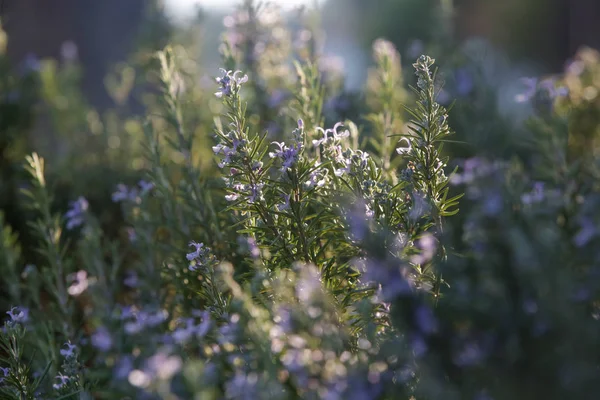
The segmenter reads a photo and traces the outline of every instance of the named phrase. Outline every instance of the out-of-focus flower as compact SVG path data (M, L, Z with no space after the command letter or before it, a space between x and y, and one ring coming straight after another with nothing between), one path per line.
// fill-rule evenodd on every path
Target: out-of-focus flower
M105 352L111 349L113 342L111 335L107 328L101 325L91 337L91 341L93 346L101 351Z
M0 367L0 384L2 384L6 377L8 377L10 373L10 368L6 367Z
M465 68L459 68L454 72L456 82L456 86L457 94L461 96L465 96L472 92L474 88L474 82L473 77L469 70Z
M5 313L9 315L11 324L22 324L28 321L29 314L29 310L27 308L21 307L12 307L11 310Z
M69 62L73 62L77 61L78 55L78 50L77 46L74 42L69 40L70 41L65 41L61 46L61 56L64 60Z
M89 286L88 275L86 271L82 270L74 274L68 278L73 282L68 289L68 293L72 296L78 296L84 292Z
M70 230L82 225L84 222L85 216L89 207L88 201L84 197L80 197L75 201L70 203L70 208L65 215L67 221L66 226L67 229Z
M520 80L525 88L523 92L517 95L515 98L516 101L521 103L526 102L533 98L537 90L538 80L537 78L525 77Z

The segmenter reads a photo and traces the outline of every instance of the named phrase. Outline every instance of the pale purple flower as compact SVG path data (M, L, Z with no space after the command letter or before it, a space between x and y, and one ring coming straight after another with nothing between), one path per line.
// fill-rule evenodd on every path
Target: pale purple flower
M437 244L434 236L430 233L426 233L417 240L417 247L420 251L419 254L411 256L411 262L415 264L422 264L431 261L435 254L437 249Z
M260 249L258 246L254 237L248 237L246 240L249 252L252 257L252 258L257 259L260 255Z
M289 168L292 168L299 158L299 147L295 146L289 147L282 142L271 142L279 147L273 152L269 152L269 156L272 158L280 158L282 161L282 165L281 170L284 171Z
M5 313L9 315L11 324L20 324L24 323L28 321L29 311L27 308L21 307L12 307L11 310Z
M66 345L66 349L61 349L60 352L61 355L66 358L71 358L76 356L77 352L77 346L73 344L72 345L70 341L64 344L65 347Z
M225 396L227 399L246 400L253 400L261 397L261 393L258 389L258 375L254 372L247 374L241 371L236 371L235 376L225 383Z
M254 184L250 185L249 190L250 188L250 193L248 196L248 202L252 204L253 203L263 200L263 196L262 189L264 187L264 183L260 183L258 184Z
M110 350L112 346L113 342L111 335L107 328L101 325L91 337L91 341L93 346L99 350L106 352Z
M369 227L368 223L370 218L365 212L369 209L364 201L358 201L352 208L347 215L347 222L349 226L351 239L357 241L362 241L365 237L369 231Z
M308 265L303 267L301 271L301 275L296 284L296 294L299 300L304 303L308 302L321 292L322 286L319 271L313 266Z
M125 331L129 334L136 334L140 332L149 327L154 327L162 323L167 319L168 314L165 310L161 310L154 313L147 312L143 311L137 312L132 314L133 320L127 322L124 326Z
M419 358L423 356L427 351L428 347L425 341L422 336L418 335L413 335L413 336L410 341L411 347L415 358Z
M135 229L131 227L128 227L126 230L128 238L131 243L135 242L137 239L137 235Z
M170 355L166 350L162 350L145 361L143 371L142 371L145 376L150 382L157 378L161 380L168 380L181 370L183 363L180 357L175 355ZM135 370L129 374L130 383L132 379L132 374ZM138 386L142 387L145 385L140 385Z
M68 376L63 375L62 373L58 373L58 375L54 378L58 381L52 385L55 390L59 390L66 386L69 382L71 378Z
M451 97L449 93L445 89L441 89L437 94L436 100L439 104L443 105L447 105L450 103L451 99Z
M523 92L517 95L515 98L516 101L521 103L526 102L533 98L537 91L538 79L536 78L525 77L520 80L525 88Z
M539 83L540 89L544 90L551 99L554 99L558 97L563 97L568 95L568 90L565 86L556 87L555 79L546 79Z
M398 260L389 261L384 261L368 258L360 258L353 261L354 265L361 274L360 280L363 285L375 285L379 288L378 299L384 302L391 301L400 296L405 296L413 293L414 282L410 276L409 270L406 266L398 264Z
M6 368L2 367L0 367L0 374L4 376L0 376L0 385L5 379L5 378L9 376L11 370L7 366Z
M322 139L314 140L312 142L314 147L315 146L316 147L320 145L328 142L329 138L328 139L328 134L333 131L329 129L324 130L324 129L320 127L316 127L315 130L323 133L323 137Z
M454 364L460 367L467 367L476 365L482 362L485 355L479 343L471 341L464 344L455 354L453 358Z
M190 248L191 247L195 247L195 251L187 254L186 257L189 261L191 261L201 257L205 252L204 244L202 243L197 243L193 241L189 243Z
M67 221L66 226L67 230L71 230L83 224L85 215L88 209L89 205L88 201L84 197L80 197L75 201L70 203L70 208L65 215Z
M285 91L276 89L270 95L267 101L268 106L271 108L276 108L282 104L286 99L288 95Z
M544 189L544 182L535 182L532 192L523 194L521 197L523 203L528 205L542 202L545 198Z
M138 183L141 189L140 194L142 196L149 192L154 188L154 184L152 182L148 182L144 180L140 180Z
M216 78L216 80L221 86L215 94L219 98L230 96L235 88L240 87L244 83L248 81L248 77L249 76L245 75L238 79L238 74L243 73L240 71L227 71L223 69L219 69L224 76Z
M180 320L184 325L179 327L174 331L172 335L174 340L178 343L184 343L188 341L193 337L200 338L207 334L212 324L211 321L210 316L208 312L204 312L201 314L203 320L200 324L196 324L193 318L189 318Z
M411 41L411 42L407 51L408 56L412 59L417 59L424 52L425 48L423 41L422 41L418 39Z
M342 140L342 139L350 136L350 133L347 129L339 133L338 134L338 129L339 127L343 127L343 123L339 122L334 125L332 138L334 142L336 142Z
M290 208L290 195L286 194L282 194L283 202L284 203L278 204L276 206L277 210L281 212Z
M574 244L578 247L582 247L589 243L597 234L598 230L595 224L589 219L585 218L580 221L580 229L573 239Z
M189 270L194 271L200 267L204 267L212 260L210 250L211 249L207 247L202 243L197 243L193 241L189 243L189 247L194 247L195 251L187 254L186 257L190 262L189 266Z
M114 376L118 379L122 379L126 378L133 369L133 362L131 356L126 355L121 357L115 366L114 371Z
M474 83L473 78L470 72L465 68L458 68L454 73L456 81L456 85L457 93L461 96L465 96L472 92L474 87Z
M571 62L567 65L566 70L567 74L572 75L579 76L583 73L585 69L585 65L583 61L579 60L576 60Z
M123 282L125 285L131 288L136 288L139 284L139 279L137 273L134 271L127 271L127 276Z
M117 202L125 201L125 200L129 199L129 191L126 185L122 184L118 184L117 187L117 191L112 194L112 201L116 203Z
M318 168L320 164L318 162L310 173L308 179L304 184L305 189L319 188L324 186L327 182L327 170Z
M419 193L414 193L412 197L412 204L408 212L408 216L412 221L416 221L428 212L430 208L426 198L423 194Z
M487 194L484 199L483 210L486 215L491 216L498 215L502 211L503 207L503 199L501 194L497 192L493 192Z
M435 317L431 308L425 305L419 305L415 311L415 321L420 331L424 334L428 335L434 333L438 330L438 323Z

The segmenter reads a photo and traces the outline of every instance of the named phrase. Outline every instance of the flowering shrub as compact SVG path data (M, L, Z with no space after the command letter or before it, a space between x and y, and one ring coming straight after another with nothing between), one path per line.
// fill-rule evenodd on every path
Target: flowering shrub
M324 69L310 26L300 29L302 41L294 41L277 13L248 4L225 22L228 28L223 47L224 66L212 86L200 91L187 80L189 63L178 47L157 53L154 78L162 92L152 99L143 126L143 138L131 156L140 157L144 176L134 185L116 181L107 196L124 216L118 236L106 231L95 205L81 193L58 213L53 203L52 180L37 152L25 159L29 181L22 188L39 254L30 265L14 231L0 217L0 270L8 308L0 336L0 396L9 399L155 399L480 399L593 398L598 389L598 333L597 209L596 104L592 91L598 88L598 55L586 50L554 85L552 102L528 120L533 144L529 159L450 158L443 145L453 141L448 112L438 101L441 90L433 59L421 55L414 64L415 86L405 90L399 54L391 43L379 39L373 46L375 64L367 81L365 105L355 120L332 120L324 104L340 95L340 77ZM205 110L214 112L209 132Z

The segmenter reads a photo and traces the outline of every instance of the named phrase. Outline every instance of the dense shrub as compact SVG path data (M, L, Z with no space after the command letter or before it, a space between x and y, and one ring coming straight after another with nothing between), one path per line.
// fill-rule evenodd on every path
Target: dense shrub
M147 114L142 122L88 113L90 127L107 136L106 162L114 166L123 182L83 175L89 181L60 213L52 199L61 174L47 173L44 159L35 152L25 160L29 180L19 184L28 211L29 229L36 240L35 257L22 250L14 230L0 218L0 272L9 309L0 338L0 396L9 399L126 398L203 399L467 399L596 398L599 379L597 234L598 170L597 154L599 64L597 52L583 50L561 78L524 81L530 87L517 99L535 105L519 143L507 143L522 151L511 157L490 151L490 143L455 143L447 109L438 102L443 89L433 59L421 55L413 65L414 84L407 88L399 54L391 43L380 39L373 46L374 64L361 100L344 105L343 74L326 61L308 17L288 28L276 10L256 7L249 2L227 21L222 51L224 67L213 84L196 83L197 67L181 47L165 48L149 64ZM483 116L463 109L461 129L505 121L493 110ZM101 183L113 186L103 201L91 202L86 189ZM101 219L103 203L119 208L121 219L110 224ZM446 145L469 146L469 159L451 158ZM72 157L72 175L85 174L85 158ZM82 114L67 107L57 120L66 123ZM474 80L470 89L489 93Z

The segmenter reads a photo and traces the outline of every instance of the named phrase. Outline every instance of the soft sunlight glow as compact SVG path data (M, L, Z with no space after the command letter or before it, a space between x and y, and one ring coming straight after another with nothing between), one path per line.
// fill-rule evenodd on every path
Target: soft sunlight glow
M196 6L199 6L206 9L219 10L226 10L242 2L239 0L165 0L166 7L170 13L176 16L181 17L188 15L192 12ZM315 0L271 0L272 2L280 5L285 8L292 8L301 5L311 5L315 3Z

